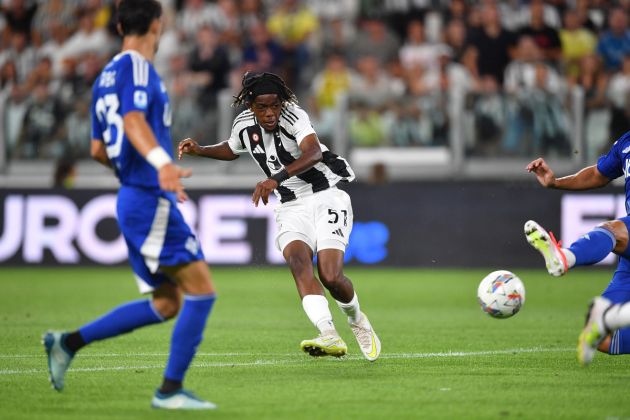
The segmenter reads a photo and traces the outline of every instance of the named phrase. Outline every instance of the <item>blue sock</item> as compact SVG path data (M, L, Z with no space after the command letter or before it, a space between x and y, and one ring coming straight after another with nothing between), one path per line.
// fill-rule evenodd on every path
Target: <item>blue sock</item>
M98 319L80 328L79 332L86 344L95 341L112 337L129 332L137 328L148 325L163 322L164 318L154 309L151 300L144 299L130 302L120 306Z
M612 252L616 243L616 240L612 232L602 228L596 228L591 231L574 242L568 249L575 255L576 259L575 265L577 266L594 264L602 260L611 252Z
M183 306L178 319L174 328L171 340L171 346L168 361L164 376L168 380L181 382L196 352L196 350L202 339L204 329L209 315L215 300L215 294L208 295L185 295Z

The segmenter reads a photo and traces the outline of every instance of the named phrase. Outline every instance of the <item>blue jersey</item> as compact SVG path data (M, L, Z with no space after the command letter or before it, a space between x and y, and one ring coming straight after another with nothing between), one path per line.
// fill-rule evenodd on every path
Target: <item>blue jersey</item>
M624 175L625 184L626 206L626 213L630 215L630 130L620 137L613 145L609 152L605 155L599 158L597 165L599 172L610 179L615 179Z
M160 271L160 266L176 266L203 259L203 254L196 237L187 224L177 206L174 193L160 190L157 172L135 149L125 134L123 118L128 112L141 111L159 144L172 156L172 145L169 130L171 123L171 112L166 90L153 66L136 51L126 51L117 55L108 63L94 83L91 111L92 115L92 138L104 142L107 154L122 185L118 193L117 208L118 222L129 251L129 260L135 274L140 290L144 293L152 290L170 279Z
M630 132L625 132L613 145L609 152L598 160L597 167L602 174L612 180L624 175L624 180L626 200L626 212L629 216L623 217L617 220L622 221L626 226L630 230ZM627 247L625 251L618 253L619 259L617 269L611 281L602 296L608 299L614 303L625 303L630 301L630 247ZM630 353L630 328L624 328L616 331L612 334L609 349L609 354L626 354Z
M128 112L137 111L144 113L146 120L159 144L173 158L172 145L169 129L171 122L171 112L167 92L163 83L151 63L136 51L128 50L117 55L108 63L94 83L91 109L92 129L92 138L105 142L107 154L122 185L155 188L159 186L157 172L135 149L125 134L123 118Z

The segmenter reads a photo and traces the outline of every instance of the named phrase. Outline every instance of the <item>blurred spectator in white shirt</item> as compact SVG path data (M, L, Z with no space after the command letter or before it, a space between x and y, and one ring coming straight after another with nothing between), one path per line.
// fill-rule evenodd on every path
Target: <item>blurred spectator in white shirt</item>
M464 94L476 88L475 81L466 67L453 60L453 55L451 49L443 45L438 51L438 67L436 72L432 72L427 74L426 82L430 89L434 91L438 91L444 94L449 93Z
M176 21L178 29L181 30L188 39L194 39L195 35L200 27L204 25L211 25L215 19L216 13L216 4L209 4L202 0L185 0L183 8L178 12Z
M320 22L320 30L314 34L315 39L315 43L319 57L318 67L324 62L331 51L342 51L349 48L355 37L357 30L356 20L359 10L359 2L355 0L313 0L308 2L310 7L317 16ZM348 53L345 57L349 57Z
M38 49L37 53L39 57L48 57L52 60L53 72L56 78L62 76L63 66L63 59L64 55L63 46L68 38L69 30L68 28L57 22L51 22L51 27L49 28L50 36L45 41L43 45Z
M72 67L78 63L85 54L92 53L102 58L109 57L113 46L105 28L97 28L94 19L95 15L93 9L82 8L77 11L79 21L78 25L78 29L63 45L60 54L63 65Z
M611 130L610 137L614 141L630 129L630 54L623 57L621 72L615 73L610 80L608 92L608 97L612 105L612 114L610 130Z
M189 46L184 37L175 25L175 14L173 10L169 8L165 8L162 15L163 25L163 31L160 40L159 49L155 55L153 63L158 74L164 79L170 78L171 65L170 67L171 60L175 55L185 53L189 50Z
M356 67L358 72L357 81L351 88L349 94L352 99L357 99L362 103L374 106L380 106L391 100L401 97L405 91L404 83L399 79L392 77L381 65L378 58L372 55L366 55L358 59Z
M507 153L523 154L554 153L568 153L569 149L568 133L569 129L568 120L563 103L564 81L552 67L542 61L542 55L537 45L531 37L525 36L520 38L516 52L516 59L508 65L505 72L504 87L506 92L510 94L507 129L504 142L504 148Z
M6 154L10 158L15 156L15 149L21 132L25 114L29 104L28 95L28 91L22 85L14 84L8 88L8 94L3 101L3 111L0 117L0 129L3 130L3 136L5 143Z
M323 22L340 19L352 23L358 14L359 2L355 0L309 0L309 6Z
M535 87L537 82L537 68L542 59L542 53L533 39L527 36L524 36L519 39L517 47L515 60L509 63L505 70L504 87L509 93L520 93ZM548 72L546 78L546 89L550 92L555 93L559 93L562 87L561 79L555 70L548 66Z
M445 45L436 43L431 43L426 41L424 26L420 20L411 20L407 26L407 37L405 42L399 52L400 61L403 66L408 69L418 65L422 66L426 71L436 73L439 68L438 58Z
M540 6L542 9L542 19L545 25L555 28L561 28L561 21L559 13L553 5L544 3L542 0L533 0L530 2L523 2L507 1L497 2L499 9L503 26L507 29L513 31L517 31L526 26L531 22L532 16L531 5Z
M49 38L53 37L52 28L59 25L70 31L74 29L76 24L75 6L75 2L71 1L56 0L43 1L38 8L33 19L33 29L32 27L33 42L38 46L44 44Z
M23 32L14 32L10 34L10 42L9 47L0 53L0 66L4 64L7 61L11 61L15 64L17 71L18 81L21 82L25 81L30 73L35 67L37 58L35 49L28 44L27 34Z

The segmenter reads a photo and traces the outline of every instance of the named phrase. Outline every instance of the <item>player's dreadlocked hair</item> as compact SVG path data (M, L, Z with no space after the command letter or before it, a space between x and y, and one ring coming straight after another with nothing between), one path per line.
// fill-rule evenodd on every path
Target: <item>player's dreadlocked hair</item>
M283 104L289 102L297 104L298 100L294 93L291 91L282 78L273 73L265 72L261 73L247 72L243 75L242 82L242 89L234 99L232 106L237 107L241 105L245 105L249 107L257 96L265 94L277 94L280 100Z

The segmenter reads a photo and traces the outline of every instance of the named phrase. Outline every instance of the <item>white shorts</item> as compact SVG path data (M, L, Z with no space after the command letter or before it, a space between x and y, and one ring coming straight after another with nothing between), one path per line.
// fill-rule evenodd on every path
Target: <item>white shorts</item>
M333 187L277 206L275 210L278 229L278 234L276 238L276 245L281 252L291 242L297 240L305 242L315 253L324 249L338 249L345 252L353 223L353 212L350 197L346 192Z

